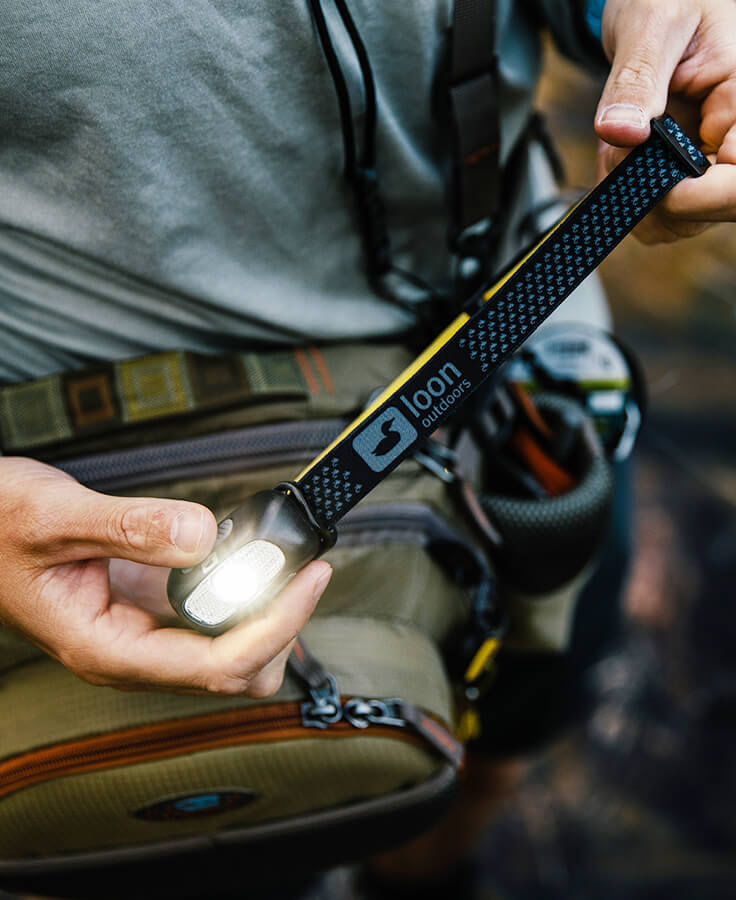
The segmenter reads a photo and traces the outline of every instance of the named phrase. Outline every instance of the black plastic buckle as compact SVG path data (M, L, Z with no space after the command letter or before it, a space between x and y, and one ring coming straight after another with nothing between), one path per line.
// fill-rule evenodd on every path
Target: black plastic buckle
M506 385L502 383L497 383L493 391L489 395L483 408L479 411L476 421L477 432L482 436L483 445L486 449L490 447L499 448L503 446L509 438L518 421L518 412L517 407Z
M458 477L457 466L458 459L456 451L434 439L430 438L421 448L414 451L413 458L431 473L447 484L453 484Z

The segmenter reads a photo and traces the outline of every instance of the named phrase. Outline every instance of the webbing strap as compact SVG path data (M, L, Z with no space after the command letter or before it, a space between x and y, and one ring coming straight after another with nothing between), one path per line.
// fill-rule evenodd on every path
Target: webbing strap
M454 144L454 210L455 226L459 233L482 220L495 218L498 205L500 178L500 126L498 64L495 48L496 0L455 0L453 19L449 92Z
M0 386L0 453L36 453L74 441L136 429L140 426L195 414L210 414L222 410L286 398L305 400L320 389L307 359L307 352L319 366L324 362L317 350L210 355L181 351L169 351L52 375L24 382Z
M455 0L453 16L453 48L451 64L451 73L453 82L460 82L486 70L492 65L495 55L493 44L496 21L496 0Z
M540 240L533 250L479 298L483 305L472 317L464 312L296 479L316 518L327 527L331 527L418 446L487 380L625 237L672 187L685 177L701 175L710 164L672 118L665 116L653 121L651 137L637 148Z

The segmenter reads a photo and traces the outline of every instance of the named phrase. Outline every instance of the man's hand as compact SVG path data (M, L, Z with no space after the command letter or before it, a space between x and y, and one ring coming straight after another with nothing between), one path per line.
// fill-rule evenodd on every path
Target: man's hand
M645 243L668 242L700 232L716 221L736 221L736 0L606 0L602 22L603 46L613 65L596 114L596 131L603 142L599 158L599 176L607 174L626 153L621 148L636 146L649 136L649 119L663 113L667 107L693 137L700 135L704 151L714 165L701 179L686 179L673 189L652 214L635 231Z
M91 491L60 471L27 458L0 459L0 539L3 567L0 583L0 620L20 632L87 682L125 689L150 689L197 693L240 694L253 697L269 696L279 688L292 642L309 618L332 573L328 564L315 561L298 574L264 613L215 638L163 625L171 611L165 596L168 568L193 566L207 555L216 540L216 524L211 512L198 504L160 499L111 497Z

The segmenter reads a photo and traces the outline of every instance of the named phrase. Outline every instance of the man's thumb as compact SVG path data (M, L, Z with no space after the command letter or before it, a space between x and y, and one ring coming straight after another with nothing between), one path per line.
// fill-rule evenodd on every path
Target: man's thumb
M75 495L74 515L67 517L64 530L66 554L73 558L108 557L121 558L164 567L180 567L191 565L205 557L214 544L217 527L214 517L208 509L196 503L158 498L133 498L113 497L82 489L82 496Z
M604 37L612 52L612 66L595 116L595 126L598 136L609 144L620 146L635 146L647 139L650 128L650 119L663 113L667 103L669 85L673 74L692 36L693 26L687 13L679 9L681 3L622 3L607 35L605 34L606 22L604 17Z

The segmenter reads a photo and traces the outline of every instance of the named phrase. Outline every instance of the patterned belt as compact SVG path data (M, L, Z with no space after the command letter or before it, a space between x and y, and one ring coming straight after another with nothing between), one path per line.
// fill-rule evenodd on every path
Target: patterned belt
M140 426L200 413L211 413L230 408L280 399L303 400L319 392L334 393L334 386L323 354L315 348L288 351L210 355L179 351L164 352L76 371L51 375L34 380L0 387L0 433L3 453L36 453L103 435L112 436Z

